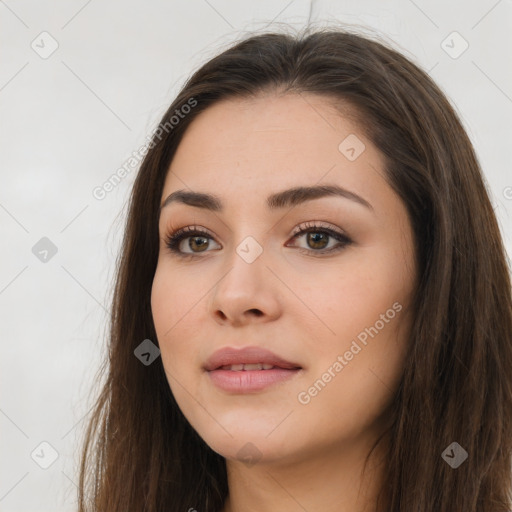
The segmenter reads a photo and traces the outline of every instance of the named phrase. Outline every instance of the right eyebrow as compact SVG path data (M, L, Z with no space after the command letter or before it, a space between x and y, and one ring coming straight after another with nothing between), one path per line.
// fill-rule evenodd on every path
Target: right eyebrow
M332 196L338 196L355 202L373 211L372 205L366 200L357 194L335 184L330 184L326 185L293 187L271 195L267 199L267 207L272 210L280 209L297 205L305 202L323 197ZM201 208L216 212L223 212L224 206L221 198L212 194L194 191L182 190L177 190L169 195L161 205L160 210L175 202L181 203L194 207Z

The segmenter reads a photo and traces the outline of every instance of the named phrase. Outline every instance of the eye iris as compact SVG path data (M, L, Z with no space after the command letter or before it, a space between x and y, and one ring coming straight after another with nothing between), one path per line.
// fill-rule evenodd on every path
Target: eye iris
M189 245L190 249L194 250L193 243L197 246L199 245L199 251L197 252L201 252L207 247L208 243L208 239L204 237L190 237L189 240ZM201 240L203 242L199 244L197 244L197 240Z
M325 233L314 232L310 232L309 234L308 232L308 244L313 241L313 248L320 249L325 248L326 244L327 243L322 244L322 240L323 242L327 242L328 237L329 235ZM320 242L320 247L316 246L316 245L314 245Z

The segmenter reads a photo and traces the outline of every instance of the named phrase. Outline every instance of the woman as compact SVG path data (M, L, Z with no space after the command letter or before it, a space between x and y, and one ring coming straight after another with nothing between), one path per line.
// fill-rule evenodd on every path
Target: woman
M510 510L512 405L512 303L509 271L499 229L472 145L451 105L429 76L397 52L374 40L337 30L324 30L295 36L273 33L249 37L208 62L191 77L161 120L134 184L113 303L107 378L87 431L80 476L80 511L183 511L308 510L366 512L497 512Z

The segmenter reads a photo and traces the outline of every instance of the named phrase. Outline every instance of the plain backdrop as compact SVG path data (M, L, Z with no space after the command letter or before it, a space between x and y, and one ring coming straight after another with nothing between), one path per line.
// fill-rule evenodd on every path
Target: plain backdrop
M512 256L512 178L510 170L512 103L512 69L507 56L512 48L512 0L451 1L439 0L254 1L200 0L179 1L89 0L48 1L0 0L0 228L1 232L0 273L1 356L0 361L0 512L67 511L76 510L77 461L95 375L104 354L104 333L127 199L137 170L133 171L100 201L92 194L144 143L188 76L202 63L245 34L290 24L299 29L309 22L319 26L334 22L371 27L432 75L456 107L475 146L487 180L508 251Z

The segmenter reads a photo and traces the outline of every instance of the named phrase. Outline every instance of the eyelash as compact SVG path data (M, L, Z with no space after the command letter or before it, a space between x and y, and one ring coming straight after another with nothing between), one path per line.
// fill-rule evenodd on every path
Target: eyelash
M324 233L337 240L339 244L329 249L318 250L298 248L300 252L313 256L335 253L341 251L353 242L349 237L342 233L314 223L306 222L298 227L292 237L293 240L307 233ZM183 259L193 259L200 256L201 253L184 253L179 250L179 245L183 239L196 237L213 238L208 232L196 226L189 226L180 229L166 236L164 240L167 248L174 254Z

